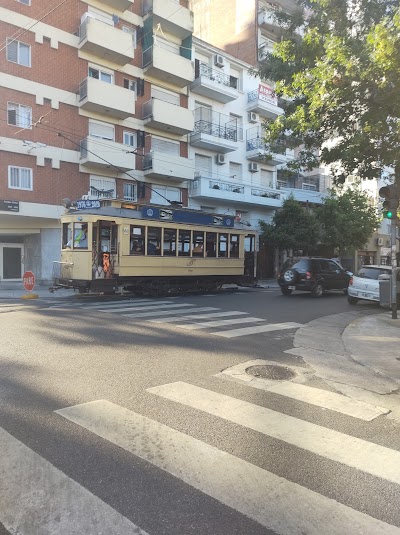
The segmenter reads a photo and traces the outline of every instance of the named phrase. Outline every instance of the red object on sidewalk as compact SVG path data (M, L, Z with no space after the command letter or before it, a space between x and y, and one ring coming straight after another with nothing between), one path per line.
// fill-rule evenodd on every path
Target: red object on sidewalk
M30 271L26 271L23 275L23 285L26 291L32 291L35 285L35 278L34 273Z

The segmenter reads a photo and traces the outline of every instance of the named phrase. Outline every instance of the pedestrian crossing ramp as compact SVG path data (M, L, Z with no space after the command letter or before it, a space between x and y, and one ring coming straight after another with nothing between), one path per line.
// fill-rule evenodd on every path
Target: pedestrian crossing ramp
M136 322L148 322L152 324L169 324L184 330L193 331L208 330L209 334L225 338L234 338L281 330L296 329L303 325L295 322L281 322L277 323L267 322L265 318L254 317L247 312L236 310L223 310L217 307L209 306L200 306L193 303L177 302L172 299L161 300L151 299L137 299L129 301L89 304L84 305L85 310L103 314L105 313L128 318Z
M331 497L329 488L318 492L233 454L154 419L107 400L100 399L55 410L55 414L103 440L125 450L135 463L135 456L145 461L154 468L168 474L279 535L355 535L400 535L400 527L367 514L368 504L358 510ZM136 524L134 518L126 518L29 448L0 428L0 520L10 532L20 535L69 535L74 532L89 535L154 535ZM303 463L302 457L312 455L350 470L356 481L362 474L379 480L383 484L400 486L400 451L281 412L186 382L175 382L148 388L147 392L160 403L167 403L213 417L217 426L225 425L238 426L245 431L254 431L266 439L274 439L297 449L296 463ZM323 408L350 416L350 399L315 388L315 405L325 396ZM312 404L309 391L304 394L283 388L277 394ZM352 421L369 420L356 408ZM340 404L334 396L343 398ZM367 497L366 488L360 490ZM33 520L38 527L32 528Z

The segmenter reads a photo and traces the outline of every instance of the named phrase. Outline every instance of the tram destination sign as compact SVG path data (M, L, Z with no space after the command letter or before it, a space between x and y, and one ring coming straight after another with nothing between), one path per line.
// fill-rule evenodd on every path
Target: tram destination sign
M181 223L226 227L234 227L234 217L230 216L219 215L187 210L176 210L168 207L164 208L160 208L151 206L146 206L141 209L142 216L144 219L148 219L168 221L179 223Z
M19 212L19 201L1 200L0 201L0 211L17 212Z
M98 200L87 200L84 199L76 201L76 206L78 210L91 209L96 209L100 208L100 201Z

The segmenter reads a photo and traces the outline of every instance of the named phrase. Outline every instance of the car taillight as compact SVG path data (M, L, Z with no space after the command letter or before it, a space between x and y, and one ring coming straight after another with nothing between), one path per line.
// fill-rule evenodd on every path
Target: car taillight
M353 277L350 277L349 284L349 286L353 285Z
M311 279L311 272L306 272L306 279Z

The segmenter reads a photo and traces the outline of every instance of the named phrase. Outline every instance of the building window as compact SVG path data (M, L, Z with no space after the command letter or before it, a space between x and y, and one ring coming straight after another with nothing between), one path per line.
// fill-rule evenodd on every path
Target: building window
M136 199L136 189L135 184L128 182L124 182L123 187L123 198L126 200L131 201L135 201Z
M136 81L134 80L124 78L124 88L136 92L136 86L137 88Z
M17 0L19 3L29 6L31 5L31 0Z
M107 123L94 122L89 120L89 136L107 140L114 141L115 137L114 136L114 126Z
M109 72L97 68L91 67L89 67L89 77L94 77L92 78L98 79L107 83L112 84L113 82L113 74Z
M123 143L126 145L135 149L137 146L137 140L136 133L132 132L124 131L123 134Z
M116 183L115 179L104 178L102 177L90 176L90 190L89 195L93 198L105 198L116 199Z
M33 188L32 169L30 168L8 166L8 188L13 189L28 190L32 192Z
M181 200L181 190L178 188L158 186L152 186L151 199L150 203L161 205L167 205L171 204L167 201L174 201L180 204Z
M31 46L15 40L11 39L7 39L7 60L14 63L21 65L31 67Z
M128 27L126 26L122 26L122 31L131 34L132 38L133 48L135 49L137 46L137 32L135 28Z
M8 124L18 126L22 128L31 128L32 118L32 109L31 107L13 103L7 103L7 116Z

